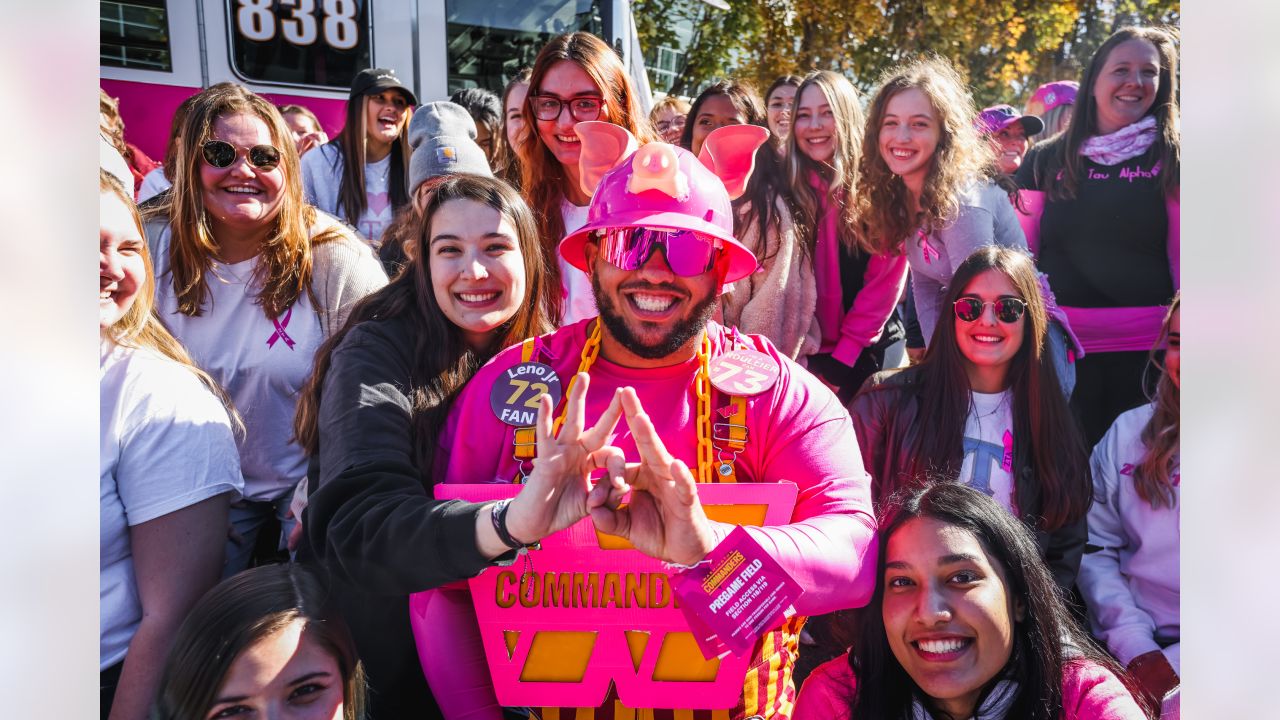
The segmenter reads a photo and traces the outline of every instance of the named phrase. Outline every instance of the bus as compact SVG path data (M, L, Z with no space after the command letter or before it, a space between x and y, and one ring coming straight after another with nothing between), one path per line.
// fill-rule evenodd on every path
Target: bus
M649 103L649 85L628 0L100 0L100 86L119 101L128 139L153 158L163 158L173 112L183 99L216 82L231 81L243 84L278 105L297 103L313 110L331 137L341 128L350 84L357 72L368 67L391 67L422 103L445 99L464 87L481 87L498 93L520 68L531 65L541 47L552 37L565 32L586 31L603 38L618 52L638 88L642 103Z

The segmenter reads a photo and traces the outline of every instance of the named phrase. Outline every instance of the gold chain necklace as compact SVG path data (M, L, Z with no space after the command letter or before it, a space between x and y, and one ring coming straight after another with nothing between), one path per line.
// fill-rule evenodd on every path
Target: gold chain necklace
M712 440L709 370L709 360L711 349L709 333L705 331L697 354L699 366L694 379L694 387L697 398L697 429L698 435L696 480L700 483L711 483L714 478L712 471L714 456ZM565 394L566 402L553 426L553 433L557 437L567 415L567 400L576 382L578 373L588 373L599 355L603 323L597 318L581 352L578 369L566 388Z

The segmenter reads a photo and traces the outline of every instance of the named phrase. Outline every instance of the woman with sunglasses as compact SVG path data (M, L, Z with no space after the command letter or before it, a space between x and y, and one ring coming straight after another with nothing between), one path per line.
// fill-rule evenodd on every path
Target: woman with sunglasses
M307 200L318 208L343 219L375 248L379 247L383 233L392 220L395 210L408 203L409 148L406 131L411 114L410 107L417 104L416 98L391 69L375 68L361 71L353 81L346 109L345 125L335 139L306 154L301 161L302 181Z
M1096 443L1120 413L1146 403L1144 376L1148 351L1157 338L1168 304L1180 285L1180 144L1176 37L1161 28L1121 28L1101 45L1084 71L1068 129L1031 149L1015 177L1028 197L1027 234L1042 269L1052 278L1057 294L1088 355L1078 364L1079 384L1071 399L1090 443Z
M148 212L146 231L156 261L157 312L164 325L186 346L197 364L227 390L242 415L247 432L237 439L245 482L244 498L231 507L232 537L227 548L227 575L247 567L259 530L274 513L288 532L296 521L287 512L293 490L306 473L306 456L292 440L291 423L299 391L311 371L314 355L323 340L341 327L355 302L386 283L386 276L370 249L337 221L304 202L297 153L291 134L275 106L242 86L227 84L204 90L193 105L182 130L184 152L174 187L165 200Z
M520 188L535 215L551 281L564 290L552 310L552 318L562 325L597 315L590 281L585 273L563 262L556 249L561 239L586 223L591 195L581 186L579 164L581 142L573 128L581 121L606 121L626 128L641 144L658 140L640 106L639 97L617 54L604 42L590 33L576 32L554 37L539 53L532 68L525 108L527 117L533 124L532 132L525 132L519 155L523 164Z
M914 306L926 346L932 342L934 331L947 309L943 301L956 267L977 248L990 244L1025 249L1027 244L1011 200L1018 188L1000 171L993 149L983 140L973 123L976 113L971 95L954 67L943 58L931 56L888 71L870 106L870 132L865 136L857 204L870 241L883 252L905 251L910 265ZM1042 280L1051 318L1050 351L1065 393L1069 395L1074 384L1074 357L1083 353L1065 329L1065 319Z
M893 498L880 514L878 570L872 602L851 615L851 651L815 669L802 688L792 720L1147 720L1148 714L1126 687L1123 670L1080 629L1044 563L1037 557L1035 540L1024 523L1017 521L984 493L950 483L939 483Z
M549 330L548 296L559 289L549 285L531 212L515 191L498 179L454 173L424 182L425 196L405 245L409 264L389 285L362 301L346 326L321 346L314 374L303 391L296 419L297 437L313 458L308 477L313 491L305 514L305 536L298 555L305 561L315 559L354 635L372 685L371 718L432 717L460 689L453 683L436 681L428 691L409 625L408 595L478 574L507 548L489 551L477 527L492 533L491 506L432 499L432 468L444 422L454 397L496 351ZM415 126L444 107L466 119L465 111L449 102L428 105L414 117ZM513 505L506 519L525 528L528 507ZM462 661L466 648L451 647L444 673ZM465 154L483 162L482 152L473 144Z
M221 391L207 374L196 368L181 345L153 315L155 280L132 192L105 171L100 171L100 499L100 663L101 717L128 720L144 719L159 684L163 660L174 634L202 593L216 583L222 566L229 502L243 487L233 432Z
M1025 251L986 245L959 264L943 302L949 311L940 318L932 341L919 365L873 376L849 406L864 461L873 479L873 499L883 501L895 492L938 474L984 491L1034 529L1040 550L1060 587L1069 591L1075 580L1087 533L1085 519L1092 498L1087 451L1059 385L1054 365L1047 356L1045 338L1049 324L1033 261Z
M1180 684L1180 340L1180 298L1176 294L1150 359L1161 371L1152 403L1123 413L1093 451L1094 502L1089 513L1089 543L1091 550L1082 559L1079 584L1095 634L1136 679L1143 693L1158 704ZM1163 349L1163 362L1157 365L1154 355Z
M796 306L783 312L797 312L801 322L809 321L805 349L800 353L808 356L808 368L835 390L846 404L866 378L883 367L886 348L905 337L895 309L907 278L907 261L898 248L876 248L865 242L853 201L859 188L859 156L863 151L864 117L857 91L843 75L823 70L807 76L798 90L787 156L788 178L796 209L804 289ZM788 293L797 293L788 283Z

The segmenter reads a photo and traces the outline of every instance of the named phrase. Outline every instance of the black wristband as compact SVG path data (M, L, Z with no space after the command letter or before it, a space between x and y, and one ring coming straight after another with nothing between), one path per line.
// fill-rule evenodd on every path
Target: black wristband
M536 542L527 544L517 540L511 535L507 527L506 519L511 499L505 499L499 501L492 506L491 519L494 529L500 540L506 547L514 550L529 547L538 548L540 543Z

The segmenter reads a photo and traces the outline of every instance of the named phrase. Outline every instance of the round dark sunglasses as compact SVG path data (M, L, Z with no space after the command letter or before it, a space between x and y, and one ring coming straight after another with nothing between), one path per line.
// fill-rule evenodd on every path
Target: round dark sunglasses
M202 145L202 152L205 162L216 168L227 168L235 162L240 152L236 147L227 142L219 140L209 140ZM272 170L278 166L281 160L281 154L278 149L270 145L256 145L246 151L248 162L256 168L266 171Z
M1002 298L988 302L984 302L976 298L966 297L955 301L954 308L956 317L965 322L973 322L979 320L987 305L993 305L996 318L1003 323L1009 324L1017 322L1024 314L1027 306L1025 301L1015 297Z

